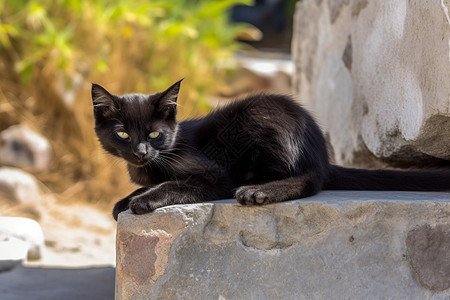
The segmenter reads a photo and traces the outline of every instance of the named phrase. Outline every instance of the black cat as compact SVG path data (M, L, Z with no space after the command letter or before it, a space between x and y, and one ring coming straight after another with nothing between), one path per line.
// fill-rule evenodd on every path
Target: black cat
M92 87L95 121L95 130L104 149L113 155L124 158L128 163L128 170L132 181L143 187L118 202L114 207L113 215L116 220L119 213L129 208L135 214L143 214L168 205L200 202L235 197L242 205L264 204L311 196L323 189L356 190L406 190L427 191L450 190L450 170L428 171L360 170L330 165L325 140L318 126L308 112L288 96L273 94L258 94L230 104L215 111L204 117L178 123L176 119L177 101L181 80L163 92L147 95L139 94L113 95L95 83Z

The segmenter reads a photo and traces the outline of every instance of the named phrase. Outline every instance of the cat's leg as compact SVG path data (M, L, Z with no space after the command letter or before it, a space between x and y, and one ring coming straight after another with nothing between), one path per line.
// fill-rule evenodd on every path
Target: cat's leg
M117 221L118 215L120 213L128 209L129 209L129 204L132 198L147 191L150 188L146 187L144 187L136 190L132 193L124 198L118 201L115 205L112 213L115 220Z
M236 194L236 198L239 203L243 205L266 204L301 198L303 198L314 195L320 191L322 187L322 181L321 177L315 174L308 174L297 177L292 177L280 180L270 182L258 185L243 186L237 189Z
M232 187L228 186L230 182L222 179L218 182L209 180L200 176L192 176L188 179L172 181L167 181L147 190L147 191L132 198L129 206L132 212L136 214L144 214L161 207L177 204L183 204L196 203L223 198L232 197L231 191Z

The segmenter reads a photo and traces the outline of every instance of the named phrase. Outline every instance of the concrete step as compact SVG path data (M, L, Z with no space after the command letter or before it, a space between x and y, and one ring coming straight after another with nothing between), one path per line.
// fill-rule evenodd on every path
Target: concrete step
M327 191L306 199L263 206L240 206L235 200L189 205L181 205L162 208L152 213L139 216L124 211L119 217L117 239L116 299L355 299L359 298L432 299L448 299L450 295L450 193L343 191Z

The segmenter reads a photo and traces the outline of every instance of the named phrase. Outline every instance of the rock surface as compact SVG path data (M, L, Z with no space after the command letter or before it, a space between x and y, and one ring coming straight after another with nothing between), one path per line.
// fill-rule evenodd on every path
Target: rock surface
M450 297L448 266L450 249L448 225L450 221L450 193L388 192L364 192L328 191L306 199L258 207L241 206L232 201L228 204L217 202L161 208L150 214L137 216L125 211L119 216L117 238L116 299L313 299L359 298L440 299Z
M450 28L450 1L410 1L406 0L394 1L356 0L325 1L305 0L297 3L293 38L292 53L296 67L294 86L299 97L314 112L326 132L334 151L335 159L338 164L362 163L357 160L370 154L388 161L413 162L439 159L450 160Z
M450 225L447 221L447 224L439 225L433 227L427 224L417 228L409 232L406 240L408 255L416 279L425 287L431 290L442 291L450 288Z
M52 153L51 147L47 139L35 132L25 125L15 125L8 128L0 133L0 164L2 164L21 168L25 167L35 171L42 171L47 169L51 161Z
M19 169L12 168L6 167L2 167L0 170L0 195L4 197L12 204L33 203L37 205L41 199L41 191L37 180L34 176L23 171Z

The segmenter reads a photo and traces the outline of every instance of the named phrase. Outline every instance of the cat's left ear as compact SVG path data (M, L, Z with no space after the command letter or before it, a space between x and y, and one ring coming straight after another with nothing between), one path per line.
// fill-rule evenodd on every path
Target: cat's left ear
M167 115L171 113L175 113L176 111L177 101L181 83L183 79L182 79L175 83L165 91L161 93L161 97L158 102L158 110L163 113Z
M92 85L91 94L94 106L110 106L114 105L112 96L108 91L98 84L92 83Z
M92 85L91 93L94 109L94 114L98 117L106 116L111 112L115 110L115 104L113 95L112 95L105 89L99 85L94 83Z

